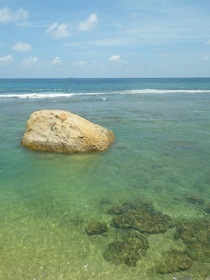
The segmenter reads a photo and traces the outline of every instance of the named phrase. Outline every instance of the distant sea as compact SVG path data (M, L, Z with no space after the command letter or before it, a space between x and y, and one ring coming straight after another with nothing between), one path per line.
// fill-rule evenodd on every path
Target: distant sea
M158 280L187 279L199 280L210 279L210 78L124 79L70 79L0 79L0 260L0 279L5 280L97 280ZM25 130L26 123L32 112L44 109L58 109L70 111L112 130L116 136L116 140L109 150L101 153L68 155L29 151L21 146L20 142ZM143 204L152 214L143 218L145 223L155 223L149 220L153 213L169 216L173 222L173 226L161 233L149 233L136 226L121 227L115 224L110 209L119 209L122 216L127 211L137 211ZM134 253L141 257L135 259L133 265L123 259L124 249L130 246L126 245L117 252L109 251L111 257L107 259L107 253L113 242L124 242L124 237L129 231L141 233L148 241L149 247L143 255L139 250ZM88 235L85 230L91 223L102 222L107 223L108 231L97 235ZM169 261L174 251L183 253L190 263L189 268L185 270L180 264L173 268L175 260Z

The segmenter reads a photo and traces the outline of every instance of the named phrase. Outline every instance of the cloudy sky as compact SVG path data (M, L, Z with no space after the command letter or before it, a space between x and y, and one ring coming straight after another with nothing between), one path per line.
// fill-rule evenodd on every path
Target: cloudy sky
M34 1L26 0L0 0L0 78L49 77L196 77L210 77L210 0L87 0L38 0Z

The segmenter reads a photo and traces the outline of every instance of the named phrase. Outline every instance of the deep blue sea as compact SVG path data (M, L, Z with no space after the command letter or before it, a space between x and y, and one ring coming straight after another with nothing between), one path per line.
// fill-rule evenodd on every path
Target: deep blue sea
M0 273L0 280L163 280L210 280L210 78L124 79L70 79L0 79ZM66 110L113 130L117 139L108 151L100 153L67 155L30 151L19 145L31 113L43 109L57 109ZM85 229L89 226L101 222L106 223L108 230L102 234L88 235ZM158 227L165 223L164 217L170 218L173 224L164 231L153 233L143 227L152 228L158 218ZM140 234L147 240L148 246L146 250L141 249L138 242L130 237L126 239L131 233L135 235ZM113 222L120 219L122 224ZM137 219L133 224L129 222Z

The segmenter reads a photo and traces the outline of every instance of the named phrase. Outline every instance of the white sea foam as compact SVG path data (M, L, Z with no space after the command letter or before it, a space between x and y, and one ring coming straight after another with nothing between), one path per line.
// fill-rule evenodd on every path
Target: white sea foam
M80 93L66 93L56 92L51 93L47 92L48 93L33 93L13 94L0 94L0 98L5 98L30 99L39 99L56 98L67 98L75 96L84 96L99 95L110 94L111 93L104 92L98 92ZM111 92L112 95L114 93L112 92Z
M125 90L118 93L121 94L164 94L181 93L210 93L210 90L205 90L199 89L193 90L187 89L139 89L135 90Z
M39 99L52 98L67 97L71 97L75 94L58 93L37 93L29 93L25 94L5 94L1 95L0 93L0 98L14 98L27 99L25 98L32 99Z
M57 98L69 98L75 96L92 96L107 95L122 94L127 95L132 94L130 95L139 94L174 94L181 93L185 94L200 93L210 93L210 90L200 89L190 90L192 89L137 89L133 90L124 90L105 92L93 92L79 93L75 93L55 92L30 93L26 93L20 94L21 93L5 94L0 94L0 98L9 98L30 99L38 99Z

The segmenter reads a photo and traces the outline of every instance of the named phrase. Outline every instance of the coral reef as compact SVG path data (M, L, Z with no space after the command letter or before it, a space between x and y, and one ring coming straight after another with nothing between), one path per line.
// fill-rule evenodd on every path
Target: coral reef
M171 250L173 251L167 252L164 254L162 262L156 267L156 271L161 274L165 274L182 271L186 270L190 268L192 264L192 260L189 257L186 252L184 252L176 250Z
M205 208L205 212L210 213L210 203L208 203Z
M129 267L137 265L137 261L144 255L149 247L148 241L147 241L146 237L145 237L138 232L135 231L131 231L122 237L121 240L114 241L107 246L109 247L105 250L104 255L105 260L106 260L117 265L124 263Z
M108 231L108 228L106 223L104 222L93 222L95 223L90 223L85 229L86 233L89 235L96 235L101 234Z
M175 239L181 239L185 245L185 250L172 250L164 253L162 258L158 264L154 267L156 272L162 274L167 274L184 271L190 269L193 261L210 263L210 221L206 213L206 218L202 219L179 221L174 221L168 216L155 210L152 203L149 201L134 200L131 202L127 202L110 208L106 213L112 215L111 226L114 226L110 232L112 238L111 243L109 243L103 254L105 260L116 265L124 264L130 267L135 267L141 258L145 256L149 247L149 243L147 239L148 234L153 234L164 233L170 228L175 227L173 231ZM108 230L106 223L102 222L96 222L88 225L85 230L88 235L102 234ZM205 203L206 211L210 209L209 205ZM189 275L182 279L191 279ZM199 204L203 204L204 202L201 198ZM198 202L198 197L194 200ZM195 199L191 197L190 200Z
M136 208L138 209L131 210L129 209L123 213L115 216L114 218L113 216L113 223L116 227L125 228L131 228L136 229L143 233L148 233L153 234L158 233L162 233L166 232L169 228L173 227L173 223L171 218L168 216L156 211L150 209L144 208Z
M204 204L205 200L203 198L196 194L191 194L189 195L188 195L185 197L187 201L193 204L197 204L201 205Z
M144 200L135 199L134 201L130 202L126 202L121 205L115 206L110 208L107 212L107 214L114 215L124 214L126 212L130 210L135 210L140 208L143 209L154 210L154 208L151 201L147 200L143 201Z
M176 239L182 239L185 244L186 244L187 248L187 252L191 259L198 261L206 262L210 262L210 220L204 219L202 220L188 221L180 223L177 226L175 236Z
M173 227L172 219L168 216L154 210L153 206L151 201L134 200L133 202L126 203L110 208L106 213L113 215L112 224L116 229L120 229L122 234L121 238L114 241L108 245L108 247L104 253L104 258L108 261L113 263L117 265L123 263L129 266L136 266L138 261L146 252L149 247L148 242L146 238L142 233L148 233L152 234L157 233L163 233L167 231L170 227Z

